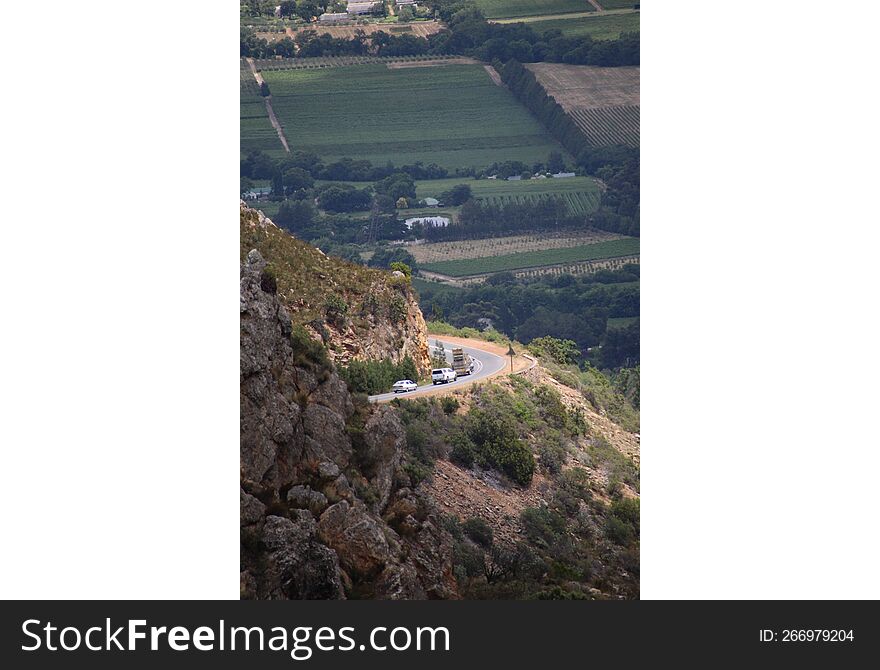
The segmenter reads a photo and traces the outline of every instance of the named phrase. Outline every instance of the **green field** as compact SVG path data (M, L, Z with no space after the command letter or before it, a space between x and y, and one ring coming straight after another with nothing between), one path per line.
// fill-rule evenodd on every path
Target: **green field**
M593 7L585 0L475 0L477 7L482 10L488 19L507 18L548 15L549 14L561 14L577 12L594 11Z
M459 292L464 289L460 287L449 284L425 280L417 277L412 277L411 282L414 289L421 294L428 293L435 295L439 295L444 293Z
M292 149L312 150L326 161L347 157L367 159L380 166L390 161L395 164L434 163L448 168L467 167L481 168L494 162L519 160L530 164L545 160L550 151L562 151L560 147L508 91L495 85L481 65L458 65L393 69L373 64L310 70L267 71L262 73L272 92L273 108L283 127Z
M420 269L454 277L460 277L561 264L621 257L639 254L639 238L624 238L605 242L565 248L526 252L508 255L482 258L444 261L423 265Z
M572 18L558 18L529 22L529 26L540 34L548 30L559 30L567 37L582 37L588 35L594 39L601 40L616 39L624 32L640 32L640 15L637 11L632 13L612 14L576 17Z
M632 9L640 3L632 0L599 0L599 4L606 10L619 9Z
M416 182L417 194L420 198L431 197L438 198L454 186L463 183L470 186L474 197L497 206L513 203L521 204L551 197L557 197L564 201L572 214L589 214L596 210L600 197L600 192L594 180L588 177L572 177L563 179L543 179L512 181L483 179L479 180L456 178L422 181Z
M268 153L285 153L277 134L270 123L263 98L260 96L259 89L250 70L245 61L241 59L240 68L240 148L243 153L252 150L262 150Z

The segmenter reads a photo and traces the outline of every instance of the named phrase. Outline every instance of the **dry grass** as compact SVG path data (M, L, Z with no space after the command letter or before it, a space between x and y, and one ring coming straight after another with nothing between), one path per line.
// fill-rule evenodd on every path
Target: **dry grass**
M599 108L618 106L638 106L640 102L640 67L601 67L547 63L534 63L526 66L533 72L549 94L553 96L565 110Z

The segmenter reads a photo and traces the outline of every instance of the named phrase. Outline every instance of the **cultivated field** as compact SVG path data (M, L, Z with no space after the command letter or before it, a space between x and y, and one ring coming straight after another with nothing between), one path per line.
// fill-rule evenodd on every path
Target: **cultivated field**
M395 35L409 34L420 37L425 37L438 32L443 28L438 21L418 21L407 23L373 23L357 25L349 25L335 26L314 24L309 26L287 29L288 36L295 37L297 33L312 30L320 34L327 34L335 38L349 39L354 38L358 30L368 35L378 32L384 32Z
M623 9L633 9L635 6L641 4L638 2L634 2L634 0L598 0L599 3L604 10Z
M640 106L618 106L601 108L578 108L569 112L580 128L594 145L603 145L622 144L630 146L639 146L640 136Z
M615 258L636 256L639 252L639 240L635 237L618 239L571 247L533 251L514 254L435 262L423 265L421 269L428 272L454 277L463 277L547 266Z
M593 11L594 7L585 0L475 0L477 7L482 10L486 17L490 19L499 18L508 18L570 13L575 12Z
M481 179L477 180L456 178L422 181L417 182L417 195L421 198L429 197L440 198L443 193L456 185L464 183L471 187L474 198L499 206L514 203L522 204L555 196L565 202L571 214L578 215L586 215L596 211L601 193L594 179L587 177L573 177L563 179L542 179L514 181Z
M258 86L245 60L240 60L240 148L243 153L250 150L261 150L271 153L284 153L283 147L276 132L270 123L264 100L260 95Z
M455 241L410 245L405 248L416 260L421 265L444 261L509 255L527 252L582 246L621 238L622 236L612 233L596 230L577 232L521 235L473 240Z
M592 274L600 270L618 270L629 264L639 264L639 256L630 256L617 258L560 265L556 266L537 268L512 272L515 276L520 277L533 278L546 276L579 275ZM614 286L622 287L626 284L615 284Z
M395 165L432 162L448 168L467 167L481 168L496 161L519 160L529 163L545 159L551 151L561 151L560 147L509 91L495 85L481 65L453 65L438 67L390 69L385 65L370 64L345 67L272 71L263 69L262 73L271 90L273 107L293 148L314 151L326 161L347 157L367 159L379 165L392 161Z
M537 63L526 66L533 72L544 87L574 119L590 141L595 145L624 144L631 146L639 146L639 67L603 68L599 67L545 63Z
M317 69L358 65L384 63L389 69L428 67L455 64L478 64L479 62L470 58L458 56L438 56L420 55L416 56L335 56L303 58L255 59L255 65L261 72L287 70L306 69Z
M578 37L589 36L597 40L617 39L623 32L640 32L640 14L636 12L614 14L591 14L575 17L571 16L559 17L535 17L528 21L530 27L540 34L548 30L560 30L565 37Z

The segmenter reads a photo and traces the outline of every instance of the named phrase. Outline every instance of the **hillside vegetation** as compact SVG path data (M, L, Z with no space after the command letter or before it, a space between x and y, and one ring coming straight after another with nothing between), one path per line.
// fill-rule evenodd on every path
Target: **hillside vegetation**
M407 278L394 278L389 272L368 268L326 254L277 227L259 211L248 208L242 203L240 210L240 251L242 262L252 249L256 249L268 263L265 273L265 280L276 285L279 298L289 311L293 323L304 328L328 347L331 359L341 364L354 360L390 360L398 364L411 357L421 375L430 368L425 323Z

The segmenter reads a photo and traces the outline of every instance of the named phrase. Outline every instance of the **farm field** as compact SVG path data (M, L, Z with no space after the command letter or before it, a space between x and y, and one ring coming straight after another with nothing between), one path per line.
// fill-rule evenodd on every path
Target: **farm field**
M552 266L513 271L514 276L522 278L556 277L564 275L581 275L592 274L600 270L619 270L628 265L639 263L639 256L626 256L623 257L571 263ZM623 286L623 284L617 284L614 286Z
M276 132L270 123L264 100L260 95L258 86L246 62L242 59L240 63L240 148L242 152L253 150L261 150L269 153L280 154L285 152Z
M422 293L429 291L436 295L439 294L459 291L462 288L451 284L424 280L418 277L412 277L411 282L412 286L417 292Z
M497 206L513 203L522 203L552 197L557 197L564 201L568 207L569 212L575 215L588 215L596 210L600 197L600 191L594 180L588 177L572 177L563 179L543 179L512 181L483 179L479 180L456 178L422 181L416 183L417 196L421 198L430 197L439 198L446 191L459 184L464 183L471 187L472 193L475 198Z
M459 56L433 56L429 55L409 56L377 56L362 55L358 56L333 56L302 58L255 59L255 64L261 72L277 70L312 69L383 63L389 68L429 67L450 64L480 64L475 59Z
M443 261L509 255L527 252L583 246L621 238L619 234L596 230L586 230L577 232L522 235L471 240L429 243L407 246L406 250L414 257L419 264L429 264Z
M639 254L639 240L635 238L623 238L603 242L559 249L543 250L482 258L463 259L437 262L423 265L422 270L453 277L463 277L578 262L633 256Z
M595 9L585 0L475 0L476 6L483 11L487 19L503 18L509 18L590 11Z
M632 0L598 0L599 4L606 10L623 9L632 9L641 3L635 2Z
M270 87L274 110L292 145L299 149L314 151L326 161L347 157L366 159L380 165L390 161L395 164L434 163L448 168L465 167L480 168L497 161L518 160L529 163L545 159L551 151L564 151L509 91L495 85L481 65L453 65L438 67L390 69L384 65L371 64L310 70L263 71L262 75Z
M597 14L574 17L541 17L529 22L529 26L539 33L549 30L560 30L565 37L580 37L589 36L597 40L606 40L615 39L625 32L640 32L640 15L637 11L627 13L605 14Z
M639 145L639 123L640 107L639 84L640 72L638 67L603 68L599 67L545 63L527 65L550 95L569 113L592 144L599 146L613 144Z
M297 33L312 29L319 34L327 34L335 38L350 39L355 37L357 31L362 31L368 35L380 31L395 35L409 34L420 37L426 37L440 31L442 27L438 21L418 21L407 23L373 23L358 25L342 25L338 26L314 24L305 26L287 29L287 35L294 38Z

